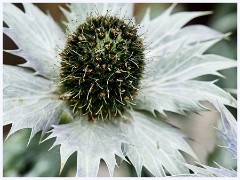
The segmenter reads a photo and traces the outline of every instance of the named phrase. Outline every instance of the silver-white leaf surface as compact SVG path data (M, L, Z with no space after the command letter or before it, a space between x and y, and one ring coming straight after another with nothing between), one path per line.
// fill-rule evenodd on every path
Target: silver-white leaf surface
M101 15L103 16L108 15L116 16L126 21L126 22L130 22L130 21L133 17L134 4L132 3L71 3L68 7L70 11L65 10L67 9L61 8L68 22L65 22L66 27L69 34L73 33L79 25L80 24L84 23L84 22L89 16L93 16L93 17Z
M190 175L184 175L187 176L204 177L237 177L237 172L218 165L219 167L220 168L216 168L200 164L203 167L200 167L188 164L185 164L185 166L192 170L195 173Z
M59 100L57 95L54 95L54 91L53 82L41 77L32 74L32 72L25 68L13 66L3 65L3 70L3 125L12 124L12 126L8 136L21 129L27 128L31 128L31 133L30 140L38 131L42 131L42 134L49 130L53 124L58 124L62 110L63 102Z
M222 129L218 130L219 133L225 142L226 142L227 146L223 146L233 155L234 159L237 159L237 122L235 118L223 104L216 102L215 102L213 103L220 113L221 115L221 119L223 127Z
M154 114L155 109L156 110L164 115L166 111L176 112L181 114L185 114L184 110L185 111L199 111L208 110L198 101L206 101L212 98L216 98L223 103L231 106L236 107L236 101L231 95L220 88L213 83L215 82L208 82L192 80L186 81L173 83L169 82L165 83L158 83L158 81L152 82L152 86L150 82L147 86L140 90L138 95L136 98L137 105L136 108L142 109L146 109Z
M223 104L219 102L215 99L211 99L210 101L217 109L220 113L221 114L222 130L217 129L219 130L218 131L225 142L226 142L227 146L222 146L224 147L232 154L233 158L233 159L237 160L237 122L235 118ZM228 168L224 167L221 166L216 163L218 167L219 168L212 167L197 163L201 166L190 165L192 164L183 163L183 164L194 172L195 173L190 175L191 176L196 176L203 177L201 176L210 177L208 176L217 177L236 177L238 172L229 167ZM190 176L188 175L190 174L186 174L182 176Z
M146 52L147 69L153 67L151 63L147 63L152 61L160 56L165 53L174 52L179 49L182 44L192 44L216 38L221 38L222 34L214 30L202 25L195 25L187 26L183 28L182 27L191 20L197 17L209 14L211 12L182 12L171 14L176 4L174 4L159 16L153 19L150 19L150 9L147 10L144 17L140 24L140 28L138 30L138 34L142 37L143 35L144 43L147 45Z
M192 80L200 76L208 74L216 75L221 77L221 74L216 71L232 67L236 67L236 61L221 56L208 54L202 55L205 51L220 39L215 39L203 42L193 45L184 45L177 51L173 53L163 54L158 61L153 61L151 68L146 73L144 78L141 83L141 87L136 98L137 108L144 109L154 112L156 110L163 114L165 110L184 114L184 111L197 111L206 110L200 103L199 101L205 101L211 98L215 98L224 104L229 106L236 107L236 100L228 93L217 86L212 82L207 82Z
M34 5L30 3L23 3L23 5L25 12L24 12L14 5L7 3L3 3L3 19L8 27L3 27L3 32L8 36L15 42L19 49L13 50L6 50L6 52L22 57L28 62L20 66L30 67L34 69L36 73L44 76L50 79L55 79L59 77L59 71L60 63L59 54L63 49L65 45L66 40L64 34L60 28L54 21L50 15L45 14L39 9Z
M207 15L212 12L181 12L172 14L172 11L176 4L174 4L159 16L153 19L150 19L150 9L148 9L142 21L141 21L138 33L144 37L144 42L146 45L145 60L146 58L145 72L142 79L140 89L136 98L137 109L144 109L153 112L156 110L165 115L164 111L170 111L184 114L184 111L198 111L207 110L199 102L208 100L214 96L216 98L225 105L236 107L236 101L230 94L225 92L211 82L201 82L194 80L197 77L210 74L224 77L217 71L224 69L235 67L237 64L235 60L229 59L221 56L210 54L202 54L216 43L221 40L227 37L230 34L223 34L211 28L201 25L183 26L194 18L205 15Z
M165 170L172 175L180 174L185 173L189 173L188 169L181 164L185 162L185 160L182 155L179 151L180 150L189 154L196 159L198 159L184 138L184 136L179 130L160 120L155 119L152 115L148 115L138 112L131 110L125 114L126 118L129 123L122 123L122 129L124 133L128 138L129 144L125 144L124 148L124 152L131 162L135 168L138 176L141 176L142 167L144 166L146 168L155 176L166 176Z
M122 144L127 142L125 137L119 126L117 124L110 122L105 122L101 121L95 122L90 122L84 119L85 120L78 120L66 125L58 125L53 127L55 128L51 131L52 133L48 138L56 137L56 140L53 146L60 145L61 167L61 171L64 166L69 156L76 152L77 152L77 171L76 176L80 177L85 176L89 177L93 177L97 176L99 165L101 159L106 162L109 172L110 176L113 176L113 172L116 165L116 161L115 157L116 155L124 159L125 159L121 148Z

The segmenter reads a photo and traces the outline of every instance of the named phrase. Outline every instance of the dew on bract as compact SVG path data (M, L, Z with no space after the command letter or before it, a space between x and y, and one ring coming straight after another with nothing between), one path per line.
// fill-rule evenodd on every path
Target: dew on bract
M77 30L73 34L69 35L65 49L61 53L62 60L61 63L61 70L60 74L61 78L60 85L61 98L66 100L72 108L74 114L78 114L78 113L86 115L92 120L99 119L111 119L112 117L121 116L125 107L129 107L133 99L137 92L144 68L144 48L141 37L137 36L137 29L134 25L128 24L114 16L106 16L88 17L84 23L78 26Z

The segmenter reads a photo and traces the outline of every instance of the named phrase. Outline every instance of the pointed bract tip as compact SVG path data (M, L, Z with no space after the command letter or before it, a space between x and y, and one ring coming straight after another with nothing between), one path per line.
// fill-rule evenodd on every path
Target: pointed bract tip
M223 36L223 39L230 40L230 36L234 33L231 32L227 32L229 33L225 33Z
M210 15L214 13L213 11L205 11L204 10L203 15Z
M59 176L60 176L65 165L65 163L61 163L61 166L59 172Z

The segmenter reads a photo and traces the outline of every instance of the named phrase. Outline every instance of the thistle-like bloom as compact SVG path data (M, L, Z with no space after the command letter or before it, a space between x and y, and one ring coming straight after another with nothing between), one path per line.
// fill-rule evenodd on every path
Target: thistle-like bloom
M77 171L76 176L96 176L101 158L107 165L111 177L116 164L116 155L133 164L139 177L143 166L155 176L166 176L166 171L172 175L185 174L189 173L189 169L184 165L185 160L180 151L186 152L197 160L196 156L185 140L185 135L177 129L165 122L159 115L166 116L165 111L183 114L187 111L196 112L207 110L199 101L216 100L226 105L236 107L236 101L231 95L215 85L214 82L199 81L194 79L200 76L208 74L222 76L216 71L236 66L236 61L221 56L210 54L202 54L210 47L227 36L205 26L199 25L183 26L194 18L209 14L209 12L183 12L172 14L174 4L162 14L151 20L149 8L140 24L135 23L133 15L133 4L69 4L69 11L62 9L67 19L66 30L62 30L53 20L50 15L45 14L32 4L23 4L25 12L10 4L3 4L3 18L8 27L4 28L4 33L14 41L19 49L5 51L24 58L27 62L18 66L4 65L4 125L13 124L8 136L21 129L28 128L32 129L29 141L37 132L42 131L42 136L51 129L50 134L47 139L57 137L53 147L60 144L61 170L70 155L77 151ZM58 125L62 112L67 113L72 120L69 124Z

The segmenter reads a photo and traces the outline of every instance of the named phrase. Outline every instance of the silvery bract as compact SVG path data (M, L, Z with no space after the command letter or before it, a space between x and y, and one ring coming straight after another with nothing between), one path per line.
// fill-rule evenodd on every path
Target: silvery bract
M223 129L219 130L218 131L220 135L227 145L222 147L226 148L232 155L232 159L237 160L237 121L224 105L217 102L213 102L214 105L220 113L221 114L221 118ZM222 165L215 164L219 167L217 168L216 168L204 165L197 163L203 168L195 166L194 165L186 164L185 165L194 172L194 176L203 176L222 177L236 177L237 175L237 171L220 166Z
M45 14L32 4L23 4L25 12L11 4L3 4L3 19L7 26L3 28L4 33L12 39L19 48L15 50L4 50L7 52L24 58L27 62L18 66L4 65L3 78L4 87L3 91L4 101L4 125L13 124L8 136L21 129L30 128L31 132L30 141L37 132L42 131L42 136L53 126L49 138L56 137L54 145L60 145L61 166L62 168L71 154L77 151L77 171L76 176L96 176L99 168L100 159L105 160L111 177L116 165L116 155L129 162L135 167L137 174L141 176L142 166L146 168L155 176L166 176L166 169L171 175L188 174L189 170L183 163L187 163L179 150L188 153L197 160L196 156L186 141L183 133L160 119L155 112L165 115L165 110L182 114L188 111L198 112L207 109L199 101L216 100L225 105L236 107L236 100L229 94L214 84L216 82L199 81L195 79L200 76L210 74L222 77L217 71L228 68L236 67L236 61L220 56L212 54L202 54L216 43L228 36L202 25L183 26L194 18L209 14L209 12L180 12L172 15L173 5L162 14L154 19L150 19L150 8L146 13L139 26L137 33L144 39L145 51L145 67L139 90L134 100L132 108L125 108L123 115L114 121L108 122L104 121L88 122L84 116L75 116L70 124L58 125L62 111L66 111L71 117L71 110L66 102L60 98L57 90L60 79L61 58L59 54L64 49L66 42L66 34L71 34L89 15L96 16L103 15L116 16L128 23L134 23L133 10L133 4L69 4L69 11L62 9L67 19L65 23L67 30L62 31L60 27L54 22L51 16ZM226 134L221 133L226 141L231 141ZM29 68L35 69L35 73Z

